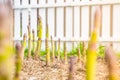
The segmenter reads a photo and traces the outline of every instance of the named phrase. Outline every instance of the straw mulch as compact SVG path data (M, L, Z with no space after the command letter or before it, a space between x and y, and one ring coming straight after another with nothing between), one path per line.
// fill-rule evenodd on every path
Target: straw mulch
M66 80L68 79L69 65L66 65L60 62L56 62L49 67L48 68L45 64L45 61L41 61L30 59L32 60L24 60L23 65L23 67L21 73L21 77L20 75L21 80ZM100 59L98 61L97 59L96 72L97 72L96 74L97 78L96 76L97 79L95 80L108 80L108 69L106 64L104 60ZM86 70L84 64L85 63L77 63L73 66L76 66L74 67L75 69L74 76L74 80L86 80L85 77L86 77L85 73L86 75Z

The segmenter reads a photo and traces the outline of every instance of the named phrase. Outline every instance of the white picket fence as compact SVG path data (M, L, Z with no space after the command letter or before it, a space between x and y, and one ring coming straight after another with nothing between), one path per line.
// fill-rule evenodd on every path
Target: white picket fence
M73 45L76 46L76 43L70 43L69 41L88 41L93 27L93 16L94 12L99 5L102 11L102 20L101 27L99 32L100 36L99 35L99 40L104 42L104 41L108 42L111 41L116 42L112 45L119 45L117 46L113 46L118 49L120 46L120 44L117 43L120 42L120 0L91 0L93 1L85 0L15 0L13 1L14 5L14 40L22 40L23 34L26 33L27 33L27 28L29 17L30 14L30 20L31 30L34 29L35 31L35 36L37 40L37 17L40 16L41 16L43 24L43 40L45 40L45 28L46 24L48 24L50 31L50 35L54 37L54 40L56 40L59 38L63 41L67 41L69 42L67 45L67 46L69 50L71 49Z

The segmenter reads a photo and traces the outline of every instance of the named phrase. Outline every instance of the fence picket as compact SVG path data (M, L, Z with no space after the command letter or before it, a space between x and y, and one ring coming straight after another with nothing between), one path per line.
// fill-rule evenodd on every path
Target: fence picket
M74 7L74 38L77 39L75 38L80 38L80 23L81 25L80 20L80 7ZM73 2L78 2L79 4L80 0L76 0ZM77 45L75 41L74 46L75 48Z
M21 26L20 21L20 12L22 11L18 10L15 10L14 13L14 40L19 40L20 38L20 24ZM20 0L14 0L14 5L20 5Z
M120 5L114 5L113 8L113 27L114 25L113 30L113 36L114 40L117 39L115 40L120 40L120 35L119 37L120 31L119 32L120 28L120 21L119 23L120 19ZM120 43L114 43L113 41L113 47L115 50L116 51L120 51Z
M65 23L66 21L65 26L64 30L65 28L64 32L65 30L65 36L67 39L71 39L73 36L72 37L73 32L72 28L73 30L72 26L73 27L72 19L73 21L72 12L72 7L66 7L66 9L65 16L66 14L65 18L66 16L65 21L66 19ZM72 43L68 43L67 41L66 46L67 46L67 50L71 50L72 48ZM73 2L73 0L66 0L66 4L67 3Z
M102 17L103 17L102 20L102 27L103 25L102 30L102 39L105 40L109 39L110 37L110 6L108 4L107 6L103 6Z
M56 22L57 34L57 38L63 39L64 37L64 9L62 8L57 8L56 13ZM64 0L57 0L56 3L60 3L59 4L64 2ZM63 43L60 44L62 45L60 45L62 50L63 50Z
M49 15L48 19L48 23L50 31L49 31L51 36L55 37L54 36L54 31L55 33L54 29L55 31L54 19L55 19L54 14L55 13L54 10L55 12L54 8L49 8L48 11L48 17ZM51 4L55 2L54 0L48 0L48 4Z
M37 9L31 9L30 16L30 20L31 18L30 22L31 30L32 28L35 32L35 37L37 37ZM30 3L30 5L34 5L33 6L37 4L37 0L31 0Z
M81 38L87 40L88 40L89 36L89 12L88 14L89 10L88 7L82 7L82 8L81 16L82 14L81 18L82 18L81 24L82 22L81 27Z

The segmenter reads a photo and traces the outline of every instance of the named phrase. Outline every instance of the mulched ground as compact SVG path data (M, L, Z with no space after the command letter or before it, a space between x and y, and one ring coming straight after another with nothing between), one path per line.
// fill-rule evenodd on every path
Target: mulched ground
M45 61L41 61L35 60L32 59L28 60L25 59L23 63L23 67L21 73L21 80L68 80L69 65L66 65L60 62L57 62L51 65L51 67L46 67L45 65ZM97 69L96 73L97 71L96 76L98 77L96 77L97 79L95 80L108 80L108 69L106 64L104 60L100 59L97 61L96 68L97 68L96 71ZM82 64L80 63L76 63L75 66L74 80L86 80L85 77L86 79L86 74L85 76L86 70L84 66L82 62Z

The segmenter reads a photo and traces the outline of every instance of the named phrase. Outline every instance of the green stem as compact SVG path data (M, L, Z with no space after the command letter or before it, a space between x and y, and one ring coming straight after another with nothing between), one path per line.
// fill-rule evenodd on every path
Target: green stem
M100 26L101 18L101 13L99 9L95 12L94 19L94 27L92 35L88 45L87 58L87 62L86 66L87 70L86 72L87 76L87 80L96 80L96 65L97 53L96 49L97 51L96 46L97 48L97 43L98 39L97 41L98 37L98 31Z

